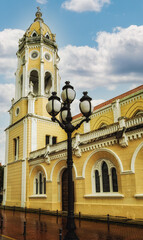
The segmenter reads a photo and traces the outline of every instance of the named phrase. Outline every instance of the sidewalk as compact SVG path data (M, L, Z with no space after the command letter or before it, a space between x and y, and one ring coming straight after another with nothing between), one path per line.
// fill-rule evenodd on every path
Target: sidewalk
M63 229L62 233L64 237L66 231L65 227L66 223L66 218L59 217L57 223L57 218L53 216L45 215L41 215L39 220L39 214L27 213L25 216L25 213L16 211L4 210L1 209L0 212L3 217L3 229L0 229L0 234L17 240L59 240L59 229ZM110 224L110 232L108 229L107 223L96 222L86 221L82 220L80 225L78 220L76 218L75 222L77 227L76 232L80 240L143 240L143 226L139 228L132 226L123 226L114 224ZM23 235L24 229L24 223L26 220L26 236ZM0 237L1 240L7 239L8 238Z

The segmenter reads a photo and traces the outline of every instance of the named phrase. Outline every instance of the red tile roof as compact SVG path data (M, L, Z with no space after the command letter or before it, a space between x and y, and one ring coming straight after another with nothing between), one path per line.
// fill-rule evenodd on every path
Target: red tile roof
M122 94L115 97L100 104L94 107L93 111L94 111L103 107L107 105L112 103L113 102L117 99L121 99L134 93L139 91L143 89L143 85L140 86L135 88ZM78 114L74 116L73 115L73 120L78 118L82 116L82 114L80 113Z

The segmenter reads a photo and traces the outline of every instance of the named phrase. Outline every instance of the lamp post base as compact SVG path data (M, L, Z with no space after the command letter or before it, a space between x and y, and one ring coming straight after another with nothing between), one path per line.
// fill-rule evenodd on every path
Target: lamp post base
M74 231L75 230L70 230L72 231L68 231L65 236L64 239L65 240L79 240L79 239Z

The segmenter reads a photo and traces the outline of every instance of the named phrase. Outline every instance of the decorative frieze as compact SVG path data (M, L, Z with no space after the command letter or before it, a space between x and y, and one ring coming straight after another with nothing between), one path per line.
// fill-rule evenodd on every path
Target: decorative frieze
M123 117L119 119L118 123L109 126L104 129L97 130L84 134L76 134L72 142L73 150L73 154L78 157L81 157L83 152L91 151L97 149L103 148L117 144L120 144L121 147L127 147L129 143L129 141L137 139L143 137L143 129L142 127L134 130L132 130L132 128L136 128L136 126L141 126L139 125L143 120L143 116L138 116L135 118L127 120ZM66 151L67 147L67 143L65 140L64 142L58 143L49 147L48 150L45 148L30 153L30 159L33 159L44 156L43 157L48 164L50 164L50 161L58 159L65 159L67 155Z

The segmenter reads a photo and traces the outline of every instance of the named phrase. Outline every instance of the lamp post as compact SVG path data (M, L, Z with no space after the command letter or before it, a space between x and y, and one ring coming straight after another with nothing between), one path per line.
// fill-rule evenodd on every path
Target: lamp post
M79 128L83 122L87 122L90 120L89 116L91 115L92 111L91 99L87 94L87 92L83 92L83 96L80 100L80 105L79 103L81 113L82 113L85 118L81 120L81 122L75 126L73 126L71 122L72 120L70 104L74 101L76 93L75 92L74 88L71 86L69 81L66 81L61 94L62 101L61 103L60 98L56 95L56 92L52 92L52 95L49 97L48 102L46 107L47 111L52 117L52 121L57 122L58 122L61 128L64 129L67 134L67 159L68 181L68 209L67 224L66 229L67 227L67 233L64 239L65 240L76 240L80 239L76 236L76 234L74 230L76 229L74 218L74 192L72 178L72 170L73 166L72 153L72 140L71 136L73 131ZM56 114L60 113L60 121L56 118Z

